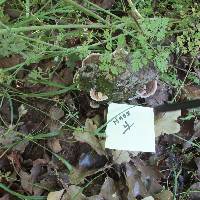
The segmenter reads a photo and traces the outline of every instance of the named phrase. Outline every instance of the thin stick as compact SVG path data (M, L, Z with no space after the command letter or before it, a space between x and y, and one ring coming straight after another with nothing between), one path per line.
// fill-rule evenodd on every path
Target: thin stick
M189 68L183 81L180 87L176 93L176 94L173 99L172 101L173 103L176 99L178 95L181 91L184 86L186 80L188 75L189 75L190 71L191 71L192 65L194 61L194 56L190 64Z

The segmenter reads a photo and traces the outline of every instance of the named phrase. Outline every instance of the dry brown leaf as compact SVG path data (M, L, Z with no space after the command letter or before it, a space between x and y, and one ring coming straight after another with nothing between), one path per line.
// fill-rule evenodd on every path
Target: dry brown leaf
M100 155L105 155L105 150L103 150L103 146L102 148L101 144L96 137L89 132L79 132L77 131L73 133L74 136L77 141L84 142L88 144Z
M129 162L131 158L130 159L129 152L127 151L113 150L112 149L113 160L114 162L120 165L120 164L124 163Z
M132 161L136 167L141 173L142 176L147 177L155 177L153 178L158 179L162 178L162 174L161 173L158 169L153 166L151 166L147 165L144 161L137 157L134 157L133 159L132 157Z
M173 193L171 191L167 190L163 190L163 191L155 195L156 200L172 200L173 198Z
M69 178L70 183L73 184L77 185L83 182L85 178L85 177L90 176L96 173L98 171L96 170L91 170L85 171L78 169L74 168L72 172L70 173Z
M200 99L200 86L190 85L186 86L183 88L183 96L190 100L193 99Z
M176 133L180 131L180 126L176 121L179 116L181 116L181 110L176 111L168 112L164 113L160 113L155 116L155 131L156 137L157 137L165 133L167 134L171 134Z
M162 186L158 183L158 181L162 176L162 175L158 169L153 166L150 166L148 165L143 161L137 157L136 157L132 159L132 161L136 167L141 173L141 179L144 184L147 183L149 183L145 185L149 194L152 194L160 192L162 190Z
M31 194L33 193L33 182L31 174L29 174L21 170L19 173L21 181L21 185L23 189Z
M96 130L97 128L97 124L93 122L95 121L89 118L87 118L85 122L85 130L89 132L92 132Z
M25 149L29 142L25 140L21 140L21 138L17 132L15 131L11 131L6 133L6 132L7 131L2 128L0 128L0 146L7 145L11 145L15 142L18 141L20 141L22 142L19 142L17 146L16 144L12 149L14 152L15 150L21 152L19 153L23 153Z
M33 166L30 171L31 172L31 176L33 181L36 181L39 175L41 174L42 170L42 165L46 165L47 163L48 162L44 159L38 159L34 161L33 162Z
M50 109L49 113L51 118L54 120L58 120L62 118L64 115L64 111L61 109L55 106L52 106Z
M48 141L48 145L53 152L56 153L60 153L58 152L62 151L62 148L60 144L60 140L56 138L52 138L54 139L49 139Z
M136 200L136 197L140 195L141 196L145 196L147 195L147 191L144 185L141 180L140 175L140 173L135 166L131 165L128 163L126 163L126 182L129 190L128 193L128 200Z
M75 131L73 134L76 140L89 144L99 155L106 155L105 152L104 148L102 146L100 141L93 135L92 134L91 132L95 131L97 128L97 127L93 122L90 118L86 119L85 126L85 131Z
M47 197L47 200L61 200L62 197L65 190L63 189L59 191L50 192Z
M85 195L82 194L82 188L78 186L74 185L72 185L68 187L67 190L61 199L62 200L86 200L87 198L86 199Z
M196 119L194 122L194 133L193 137L195 138L196 137L200 137L200 120Z
M190 188L190 197L192 200L196 200L200 199L200 182L196 182L198 183L194 183ZM192 192L193 191L195 192Z
M197 171L198 176L200 177L200 157L196 157L198 158L195 158L195 162L198 168Z
M14 66L23 62L24 59L23 59L21 55L14 54L16 55L13 55L9 57L4 57L0 59L0 68L6 68Z
M112 8L113 4L114 6L115 0L103 0L103 1L100 6L105 9L109 9Z
M0 196L0 200L11 200L10 197L10 195L8 194L3 195L1 198Z
M103 184L101 189L100 196L102 196L104 199L109 200L119 200L120 198L118 194L119 194L112 178L108 177L107 177L104 182L104 184Z

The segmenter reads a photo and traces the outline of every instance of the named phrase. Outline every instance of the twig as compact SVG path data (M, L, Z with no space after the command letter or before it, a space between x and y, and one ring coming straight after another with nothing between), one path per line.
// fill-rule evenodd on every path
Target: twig
M192 67L192 65L194 61L195 57L194 59L194 56L191 62L188 70L185 77L184 78L184 79L181 85L173 99L172 102L174 102L181 91L184 86L186 80L188 75L189 75L190 71Z

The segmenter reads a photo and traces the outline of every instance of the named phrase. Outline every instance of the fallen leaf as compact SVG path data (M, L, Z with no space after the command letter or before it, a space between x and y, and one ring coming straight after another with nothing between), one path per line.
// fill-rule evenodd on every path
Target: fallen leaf
M195 200L196 200L200 199L200 182L196 182L198 183L194 183L190 188L190 199ZM192 192L193 191L195 192Z
M34 188L34 194L41 195L44 191L43 188L47 188L49 192L50 191L54 191L55 187L55 185L56 187L58 182L57 175L56 177L53 173L52 175L52 172L48 172L44 174L43 174L40 181L39 182L40 187L34 186L37 188ZM42 193L41 192L42 190Z
M1 198L0 196L0 200L10 200L10 195L8 194L3 195Z
M137 157L135 157L131 159L137 169L141 172L141 179L145 186L145 187L149 194L154 194L160 192L162 190L162 186L158 183L158 181L162 176L162 175L159 170L157 170L154 166L150 166L148 165L143 161Z
M38 159L34 161L33 162L33 166L30 171L31 172L31 176L33 181L36 181L38 177L42 172L42 167L43 165L47 165L47 161L44 159Z
M11 145L15 142L19 141L20 142L11 149L14 151L20 151L18 152L23 153L25 149L29 142L26 140L24 139L23 141L17 132L12 130L7 131L4 129L0 127L0 146L5 147L3 146Z
M22 187L25 191L30 193L31 195L33 192L33 182L31 174L29 174L25 172L24 172L22 169L19 173L21 181L21 185Z
M73 184L77 185L83 182L85 178L86 177L90 176L96 173L98 171L96 170L89 170L85 171L78 169L74 168L73 170L69 175L69 180L71 184Z
M171 191L167 190L163 190L163 191L155 195L156 200L172 200L173 198L173 193Z
M135 166L128 163L126 163L126 181L128 188L128 200L136 200L137 195L138 196L142 196L142 197L147 195L147 191L144 185L141 180L140 173Z
M4 57L0 59L0 68L6 68L14 66L23 62L24 59L23 59L21 55L15 54L9 57Z
M113 161L114 162L120 165L120 164L125 163L130 161L130 159L131 159L128 151L113 150L112 149Z
M100 6L105 9L109 9L112 8L113 4L114 6L115 0L103 0L102 4Z
M197 173L200 178L200 157L196 157L198 158L195 158L195 162L198 168Z
M21 164L22 158L20 153L16 151L12 151L11 154L10 153L7 157L11 162L14 166L16 171L20 171L21 167Z
M94 152L90 152L86 153L82 153L79 159L79 163L78 165L79 169L83 170L87 170L100 168L104 166L107 161L107 160L105 156L101 156L97 154Z
M183 97L185 97L190 100L197 99L199 99L200 97L200 86L190 85L188 85L184 87L183 90Z
M100 141L93 135L92 136L92 132L94 132L97 128L97 127L93 122L90 118L86 119L85 126L85 130L83 131L77 131L73 132L73 134L76 140L82 142L89 144L99 155L106 155L105 150L102 146Z
M50 192L47 197L47 200L61 200L62 197L65 190L63 188L62 190L53 192Z
M100 155L105 155L105 152L102 147L100 143L96 137L89 132L84 132L86 131L82 132L77 131L73 133L74 136L77 141L83 142L88 144Z
M85 200L87 199L85 195L82 194L82 190L84 190L80 187L75 185L72 185L68 187L67 190L61 199L62 200L77 200L75 199L80 200Z
M193 137L200 137L200 120L197 120L197 118L194 122L194 133Z
M0 151L0 168L2 172L7 172L11 171L9 172L13 171L13 169L11 163L7 157L5 157L7 156L2 154L5 152ZM0 179L1 181L1 177Z
M104 198L102 196L98 195L93 195L95 196L88 197L87 200L104 200Z
M181 116L181 110L176 111L163 113L158 113L155 117L155 131L156 137L157 137L165 133L167 134L171 134L176 133L180 131L180 126L176 121L179 116Z
M49 139L48 141L48 145L53 152L56 153L60 153L58 152L62 151L62 148L60 144L60 140L56 138L52 138L54 139Z
M133 159L132 157L132 161L138 170L140 171L142 176L147 177L155 177L153 178L158 179L162 178L162 175L160 171L154 166L150 166L148 165L142 160L138 157L134 157Z
M103 199L110 200L118 200L120 199L119 194L116 187L113 179L109 177L107 177L104 182L101 189L100 194L101 197L102 195Z
M142 199L143 200L153 200L155 199L151 196L149 196Z
M53 120L57 120L61 119L64 115L64 111L61 109L55 106L54 106L52 107L51 107L49 112L50 116Z

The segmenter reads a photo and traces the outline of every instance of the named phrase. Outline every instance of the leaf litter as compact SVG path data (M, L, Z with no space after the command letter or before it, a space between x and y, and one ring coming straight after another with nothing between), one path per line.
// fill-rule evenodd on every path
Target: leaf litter
M17 187L30 195L46 195L48 199L82 199L91 200L95 199L117 200L126 199L130 200L139 199L148 199L169 200L174 198L173 189L174 185L173 170L170 175L170 170L175 166L180 169L182 164L182 172L179 176L178 185L178 190L181 194L185 187L192 190L198 189L198 185L186 171L191 163L194 171L199 178L199 160L197 156L199 150L195 149L191 153L192 143L198 140L199 127L198 125L199 121L196 119L193 133L189 137L190 145L184 146L189 142L175 138L174 134L180 135L181 125L179 119L182 115L181 111L165 113L156 113L155 128L156 126L156 154L147 153L112 150L105 149L103 144L105 139L94 134L96 130L100 127L105 120L105 107L102 111L102 106L88 110L90 117L86 116L82 121L85 126L78 126L72 131L62 128L63 124L67 118L68 111L52 103L48 108L49 111L43 123L46 125L44 130L55 132L56 136L49 138L45 141L38 141L41 145L45 144L49 148L50 152L46 150L41 147L40 151L34 141L23 139L26 135L31 138L27 133L31 132L26 130L34 130L34 123L41 123L39 115L38 120L27 118L31 115L32 109L20 107L18 111L22 114L23 123L19 125L20 129L13 128L9 131L1 127L1 136L0 143L6 145L10 145L19 140L19 144L12 148L12 154L5 153L0 159L0 166L12 168L12 163L17 173L12 172L13 176L19 175L20 187ZM51 153L52 152L61 156L73 166L72 172L68 172L63 164ZM97 178L98 186L92 191L88 192L85 187L89 189L88 182L92 188L93 181ZM196 198L199 194L191 191L190 196ZM18 135L17 130L24 130L23 135ZM185 151L185 156L180 156L180 151ZM32 155L28 151L38 152ZM167 96L163 96L164 102ZM189 182L188 186L183 185ZM90 111L95 110L94 114ZM47 192L50 190L55 192Z
M156 137L156 153L133 152L104 149L105 138L95 133L106 121L107 102L93 103L86 91L74 91L66 93L53 93L59 89L73 84L74 76L80 69L82 60L78 58L73 67L69 69L66 61L57 57L53 59L47 59L31 64L27 63L23 70L18 70L16 77L20 80L16 80L7 90L1 85L1 97L5 93L0 103L0 117L1 121L0 128L0 200L7 200L14 199L14 193L5 191L2 186L7 186L10 190L28 197L35 196L40 196L50 200L135 200L139 199L148 200L168 200L184 198L194 200L200 198L199 194L200 184L199 180L200 174L200 161L199 146L200 120L199 115L194 115L194 118L187 118L191 123L190 131L186 134L181 130L185 125L183 110L163 113L156 113L155 127ZM140 70L140 76L145 71L148 75L143 76L150 81L140 87L140 98L127 99L123 94L120 99L127 100L133 105L143 103L147 106L153 107L168 102L174 94L174 88L170 85L159 80L152 81L151 75L144 70ZM0 57L0 69L6 69L22 64L26 60L20 55L14 54L9 56ZM180 98L193 99L199 98L199 86L187 84L183 87ZM113 9L115 14L119 12L115 8L117 1L94 1L97 5L108 10ZM34 96L27 98L13 95L9 100L9 93L14 94L42 93L51 96L48 100L43 97L38 98ZM108 101L107 97L94 88L93 93L94 99ZM11 18L20 16L12 14L11 10L7 13ZM199 69L194 69L195 73L199 76ZM153 82L155 87L151 88L148 84ZM119 83L123 85L123 81L121 76ZM72 39L72 43L81 42ZM98 6L93 11L99 11ZM155 79L158 75L153 73ZM183 69L188 69L187 64ZM56 36L57 32L51 32ZM150 93L146 90L150 87ZM89 23L93 22L88 18ZM129 75L127 71L124 75ZM66 170L66 165L70 166Z

